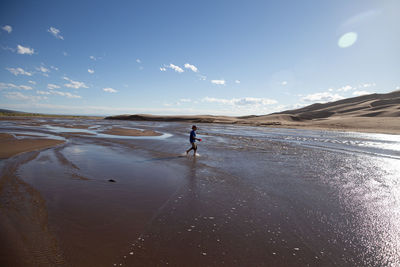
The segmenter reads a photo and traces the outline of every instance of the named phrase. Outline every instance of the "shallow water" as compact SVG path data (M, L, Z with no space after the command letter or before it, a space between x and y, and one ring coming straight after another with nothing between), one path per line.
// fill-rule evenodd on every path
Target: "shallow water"
M66 138L68 142L64 146L42 151L33 159L20 165L16 174L38 192L44 200L50 229L59 242L66 264L77 266L105 266L173 265L218 266L224 264L230 266L268 265L277 266L400 266L400 135L350 133L206 124L199 124L197 135L204 140L198 143L198 157L181 155L189 146L190 125L178 123L140 122L95 120L42 119L38 124L14 122L0 123L1 132L34 132ZM160 138L125 138L117 136L95 136L102 130L112 126L154 130L167 134ZM94 136L71 135L63 125L89 125ZM84 132L81 128L72 131Z

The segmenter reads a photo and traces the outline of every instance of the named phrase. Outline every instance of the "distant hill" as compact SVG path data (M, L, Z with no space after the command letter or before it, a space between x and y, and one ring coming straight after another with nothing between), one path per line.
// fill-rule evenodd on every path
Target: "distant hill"
M257 116L256 115L239 117L219 116L206 115L186 116L161 116L141 114L131 115L123 115L106 117L106 119L143 121L172 121L194 123L218 123L248 125L261 126L277 126L295 128L314 128L376 132L391 133L400 134L400 90L385 94L373 94L360 96L327 103L317 103L302 108L265 115Z
M68 115L62 115L50 114L34 113L24 112L12 110L4 109L0 109L0 120L6 120L11 117L14 117L15 119L19 118L20 119L36 117L40 117L53 118L51 117L58 118L78 118L97 119L102 119L105 117L93 116L88 116Z
M5 109L0 109L0 113L9 114L23 114L24 112L17 111Z

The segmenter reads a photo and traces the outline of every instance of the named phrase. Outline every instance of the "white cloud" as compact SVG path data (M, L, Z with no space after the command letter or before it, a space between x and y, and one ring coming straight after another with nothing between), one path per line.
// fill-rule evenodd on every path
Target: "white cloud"
M60 88L60 86L53 84L49 84L48 83L47 88L51 90Z
M30 86L24 85L20 85L19 88L25 90L32 90L32 87Z
M362 91L355 91L352 93L354 96L358 96L371 94L371 92L360 90Z
M218 85L225 85L226 81L224 80L211 80L211 83Z
M68 92L64 92L52 90L50 91L36 91L37 94L44 95L57 95L69 98L81 98L81 96L72 94Z
M92 69L88 69L88 71L90 74L94 74L95 71Z
M187 99L183 98L184 99L180 99L179 101L185 103L191 102L192 100L191 99Z
M72 94L68 92L52 91L51 90L52 94L54 94L62 96L69 98L81 98L81 96Z
M193 71L194 72L198 72L198 71L197 67L188 63L187 63L183 65L185 66L184 67L187 69L189 69Z
M174 65L175 64L170 64L169 67L170 68L174 70L176 70L174 71L180 73L184 72L184 70L178 66Z
M0 47L4 50L7 50L13 52L17 51L15 50L17 49L6 46L2 46Z
M338 91L341 92L339 91L347 92L347 91L355 89L356 88L351 87L353 86L348 85L344 86L336 90Z
M376 83L372 82L373 83L364 83L360 84L357 86L346 85L341 87L336 90L339 92L347 92L352 90L361 89L365 88L372 87L376 86ZM328 91L330 91L330 92L334 90L333 88L329 88Z
M243 106L246 105L269 105L276 104L277 102L277 101L273 99L263 98L246 97L234 101L235 105Z
M204 75L200 75L200 73L198 76L200 80L206 80L207 78L208 77Z
M206 97L202 99L203 102L216 103L230 105L239 106L243 106L254 105L252 106L269 105L275 104L278 102L274 99L262 98L247 97L241 98L233 98L231 99L215 98Z
M33 101L38 101L43 99L47 99L47 97L37 96L25 95L19 92L9 92L3 95L9 99L16 100Z
M36 91L37 94L44 95L48 95L52 94L48 91L43 91L37 90L39 91Z
M95 61L103 58L101 57L89 56L90 59Z
M281 84L282 85L284 86L288 84L288 82L286 81L282 81Z
M9 33L13 32L12 31L12 27L10 25L6 25L2 27L3 30L8 32Z
M6 68L7 70L16 76L21 75L33 76L32 75L32 73L26 71L21 68Z
M235 80L236 85L237 84L240 84L240 80Z
M319 102L323 103L328 102L340 100L345 98L337 94L333 94L328 92L323 92L321 93L310 94L302 98L301 100L309 102Z
M103 88L103 91L111 93L115 93L118 92L118 91L112 88Z
M41 72L46 73L50 72L50 70L49 69L44 67L45 66L39 66L41 67L36 67L36 71L37 70Z
M225 104L233 104L233 100L231 99L214 98L208 97L206 97L201 100L204 102L214 103Z
M64 56L68 56L68 53L64 51L63 54Z
M160 67L160 71L166 72L164 71L166 71L166 68L164 67Z
M141 63L141 60L140 59L136 59L137 64L138 63Z
M50 66L51 69L58 71L59 69L58 68L54 66Z
M200 102L213 104L212 107L214 114L241 115L258 114L267 114L272 112L277 111L275 104L279 103L276 100L267 98L246 97L240 98L233 98L229 99L221 98L206 97L200 100L202 101ZM207 107L207 112L210 113L210 106Z
M0 83L0 90L5 89L15 89L28 90L32 90L32 87L31 86L23 85L16 85L12 83Z
M60 30L56 28L52 27L50 27L47 31L51 33L52 35L58 39L64 40L63 36L60 35Z
M36 82L31 80L28 81L28 82L34 85L36 85Z
M366 88L376 86L376 83L365 83L361 85L360 84L359 88Z
M21 46L22 45L17 45L17 53L20 54L26 54L30 55L34 54L34 49L32 48Z
M63 77L63 79L68 81L71 83L64 84L65 87L77 89L82 88L88 88L88 87L84 82L74 81L70 79L67 77Z

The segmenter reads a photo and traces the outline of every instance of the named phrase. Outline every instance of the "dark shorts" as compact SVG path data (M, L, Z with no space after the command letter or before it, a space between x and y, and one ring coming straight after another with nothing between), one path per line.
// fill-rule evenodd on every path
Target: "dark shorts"
M193 149L197 149L197 144L195 142L191 142L192 147Z

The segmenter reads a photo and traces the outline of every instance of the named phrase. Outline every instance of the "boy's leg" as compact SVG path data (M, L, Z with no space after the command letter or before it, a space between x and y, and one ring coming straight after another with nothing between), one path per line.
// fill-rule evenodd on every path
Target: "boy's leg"
M194 152L194 156L196 156L197 146L197 145L195 142L193 145Z
M192 145L192 147L186 151L186 155L187 154L193 149L195 149L195 143L191 143Z

